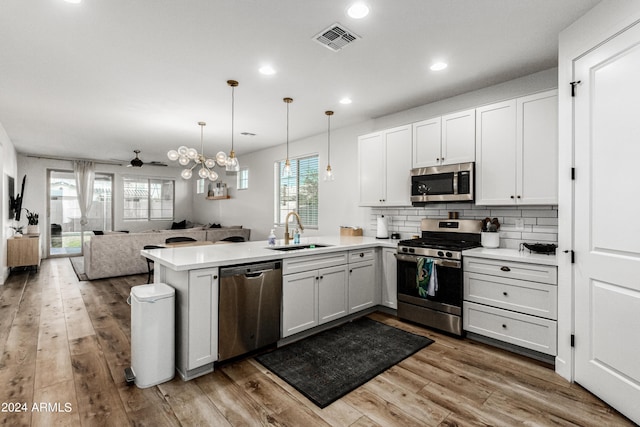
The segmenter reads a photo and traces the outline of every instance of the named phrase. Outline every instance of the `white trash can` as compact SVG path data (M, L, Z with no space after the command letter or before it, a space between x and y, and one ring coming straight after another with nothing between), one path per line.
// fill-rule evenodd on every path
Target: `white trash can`
M171 380L175 373L175 289L165 283L155 283L132 287L130 296L131 312L131 368L135 377L135 384L140 388L147 388Z

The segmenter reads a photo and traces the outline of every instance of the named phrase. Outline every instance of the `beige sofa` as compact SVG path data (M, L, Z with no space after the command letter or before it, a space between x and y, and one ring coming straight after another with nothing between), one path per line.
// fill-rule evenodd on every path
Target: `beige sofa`
M166 238L182 236L189 237L202 241L206 240L214 242L233 236L242 236L248 241L250 237L250 229L242 228L198 228L182 230L166 230L138 233L121 233L93 236L90 241L84 243L84 269L89 280L127 275L146 273L147 269L146 260L139 254L145 245L164 245Z

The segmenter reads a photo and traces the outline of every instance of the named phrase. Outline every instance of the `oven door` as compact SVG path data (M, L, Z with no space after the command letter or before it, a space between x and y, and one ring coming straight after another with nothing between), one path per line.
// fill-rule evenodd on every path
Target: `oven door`
M417 262L418 256L413 255L397 254L397 291L398 301L436 310L451 314L458 316L462 315L463 285L462 266L460 261L436 258L432 258L436 265L436 272L438 280L438 289L434 296L421 297L418 293L417 280L416 276L417 272Z

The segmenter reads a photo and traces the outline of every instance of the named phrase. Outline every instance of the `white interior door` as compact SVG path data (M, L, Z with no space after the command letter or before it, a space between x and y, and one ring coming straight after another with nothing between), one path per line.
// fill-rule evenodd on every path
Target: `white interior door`
M607 42L575 62L575 79L580 80L575 101L575 246L576 254L575 277L575 380L636 422L640 423L640 222L640 191L638 175L640 152L640 28L638 24Z

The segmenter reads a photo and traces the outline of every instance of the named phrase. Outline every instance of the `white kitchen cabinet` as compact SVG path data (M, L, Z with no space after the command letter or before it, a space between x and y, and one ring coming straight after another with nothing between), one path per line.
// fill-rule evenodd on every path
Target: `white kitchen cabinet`
M319 325L318 316L318 270L310 271L283 276L282 327L282 336L286 337Z
M188 380L204 374L213 371L213 363L218 357L218 303L219 287L218 268L206 268L188 271L176 271L164 269L164 281L176 289L176 368L183 379Z
M558 158L557 89L477 108L476 137L476 205L520 205L557 204L557 166Z
M475 134L476 130L475 117L475 108L430 119L413 124L413 158L412 167L417 168L471 162L475 161Z
M370 249L359 251L349 251L349 274L348 283L349 293L348 297L349 313L353 313L376 305L379 301L379 290L376 279L376 253L374 249Z
M383 274L382 281L381 304L389 308L397 309L397 271L396 248L382 248L382 268Z
M343 265L330 268L326 268L318 271L319 276L318 285L318 300L319 324L323 324L344 316L348 314L348 269L347 265Z
M359 191L361 206L411 206L410 198L411 184L410 180L412 140L412 125L406 125L358 137Z
M348 303L347 252L296 258L284 261L283 272L282 331L283 338L287 337L339 318L348 314Z
M464 280L463 324L466 331L476 334L552 356L557 354L557 267L554 266L479 258L465 256L463 260Z

